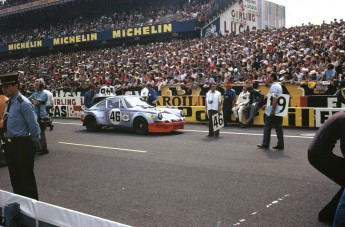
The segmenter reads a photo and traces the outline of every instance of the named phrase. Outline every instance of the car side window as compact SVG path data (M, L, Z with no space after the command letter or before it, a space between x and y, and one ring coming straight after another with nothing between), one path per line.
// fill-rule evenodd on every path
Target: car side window
M106 108L106 102L99 102L101 103L97 104L97 108Z
M119 101L121 100L107 100L107 107L110 108L119 108Z

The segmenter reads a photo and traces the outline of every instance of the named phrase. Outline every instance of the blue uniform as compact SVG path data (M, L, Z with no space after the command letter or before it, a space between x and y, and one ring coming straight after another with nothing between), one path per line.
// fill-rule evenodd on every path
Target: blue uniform
M147 98L148 104L153 105L154 105L153 102L154 101L158 99L158 95L156 91L153 89L151 89L148 94L148 100Z
M40 103L39 105L35 107L37 116L42 117L48 116L47 115L46 108L46 104L48 100L48 97L46 93L42 91L40 91L33 93L29 98L29 100L34 99L38 101L40 101Z
M224 93L223 107L224 121L224 126L227 127L227 123L230 121L232 108L234 99L236 98L236 94L235 90L231 89L229 90L225 90Z
M87 108L90 108L92 103L92 100L95 94L95 92L91 91L87 91L84 96L84 103Z
M7 129L4 135L6 138L19 137L25 137L30 136L33 142L38 142L40 139L40 128L37 121L37 116L36 116L34 107L29 100L25 97L19 93L9 99L7 104L8 106L10 101L11 103L10 111L9 113L7 123ZM7 111L7 105L6 109Z
M34 171L35 144L39 144L40 140L40 129L35 112L34 107L27 98L18 93L12 96L11 96L7 103L6 110L4 116L4 146L6 160L14 193L34 199L38 200L38 194ZM5 123L6 119L7 123Z

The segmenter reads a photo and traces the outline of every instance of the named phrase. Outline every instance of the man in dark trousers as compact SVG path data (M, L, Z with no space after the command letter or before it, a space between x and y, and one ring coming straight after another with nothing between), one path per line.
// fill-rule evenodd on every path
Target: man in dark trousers
M340 199L343 193L345 185L345 161L344 157L345 153L345 112L340 112L333 115L327 120L323 124L318 130L315 135L309 147L308 152L308 157L309 163L326 176L336 183L341 186L341 188L327 205L319 212L318 217L320 221L325 222L332 223L335 215L336 209L338 205ZM343 157L339 157L332 152L338 140L340 141L340 147ZM343 216L343 221L345 218L345 216Z
M232 88L230 83L227 83L226 85L226 89L224 92L223 106L224 122L224 127L227 127L228 123L229 120L230 122L230 119L232 111L232 107L233 107L235 102L236 94L235 90L233 89Z
M1 86L4 93L9 99L6 106L6 110L3 116L3 127L2 140L4 144L5 156L9 171L10 178L14 193L34 199L38 200L38 195L36 182L34 172L34 164L35 150L40 150L40 129L33 104L24 96L19 91L19 87L18 74L14 73L0 75Z
M269 92L272 98L271 105L267 107L266 106L265 115L264 133L263 140L261 144L257 145L259 149L260 148L266 149L269 148L271 136L271 130L274 126L276 131L278 141L276 146L272 147L275 149L282 150L284 149L284 143L283 130L282 126L283 118L282 116L278 116L274 115L279 112L278 111L277 103L279 95L283 94L283 90L281 85L278 81L277 83L278 77L275 73L271 73L268 77L268 83L271 84Z

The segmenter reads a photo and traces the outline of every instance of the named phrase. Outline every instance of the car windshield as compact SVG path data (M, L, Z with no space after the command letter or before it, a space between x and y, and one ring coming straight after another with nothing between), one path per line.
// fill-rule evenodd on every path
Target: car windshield
M128 108L132 108L138 106L146 107L150 107L150 105L143 101L138 97L127 97L125 100L127 104Z

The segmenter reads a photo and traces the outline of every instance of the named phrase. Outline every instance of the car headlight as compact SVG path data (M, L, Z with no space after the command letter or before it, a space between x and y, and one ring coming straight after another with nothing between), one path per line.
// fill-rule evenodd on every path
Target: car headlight
M162 113L158 113L158 119L161 120L163 119L163 117Z
M180 113L181 117L184 117L185 115L183 111L181 109Z

